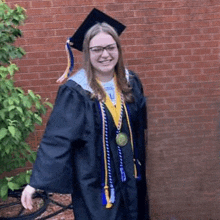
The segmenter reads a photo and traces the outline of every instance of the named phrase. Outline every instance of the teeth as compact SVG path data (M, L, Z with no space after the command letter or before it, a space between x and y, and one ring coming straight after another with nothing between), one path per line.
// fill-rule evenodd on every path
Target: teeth
M111 60L108 60L104 61L99 61L102 63L109 63L110 61Z

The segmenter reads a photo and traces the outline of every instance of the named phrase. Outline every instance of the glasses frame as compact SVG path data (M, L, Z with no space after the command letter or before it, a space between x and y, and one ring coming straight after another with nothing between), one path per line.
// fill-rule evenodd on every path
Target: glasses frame
M89 48L89 50L93 53L97 55L99 55L103 54L104 50L106 50L109 54L117 52L115 50L116 49L118 49L117 44L118 43L112 43L114 44L110 44L104 47L100 46L94 46ZM114 49L114 51L111 51L107 49L112 46L115 45L116 47ZM100 52L95 51L92 49L96 48L101 49Z

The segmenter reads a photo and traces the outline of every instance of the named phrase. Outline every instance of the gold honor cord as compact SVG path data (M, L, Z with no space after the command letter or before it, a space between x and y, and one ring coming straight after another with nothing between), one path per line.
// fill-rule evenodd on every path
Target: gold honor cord
M131 142L131 146L133 154L134 168L134 175L136 179L137 177L137 170L136 161L134 153L134 147L133 136L131 127L128 113L127 108L125 103L123 103L125 111L127 122L129 129L130 137L131 141L129 142Z

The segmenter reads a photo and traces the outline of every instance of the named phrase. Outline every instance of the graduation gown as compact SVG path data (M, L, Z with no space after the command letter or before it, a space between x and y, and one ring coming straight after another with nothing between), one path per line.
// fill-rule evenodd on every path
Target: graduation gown
M127 179L126 182L122 182L120 177L118 152L116 141L116 128L111 114L105 105L105 110L108 122L109 142L111 161L112 177L115 190L115 202L112 208L107 209L102 204L102 166L103 156L102 151L103 147L102 142L102 119L100 112L99 103L97 99L91 97L91 93L83 88L80 84L73 80L68 80L64 85L60 86L55 103L54 108L48 122L37 154L37 158L34 164L30 184L32 187L50 192L63 193L61 194L71 193L75 218L77 220L123 220L127 219L132 220L143 220L148 219L148 205L146 195L145 158L145 150L144 129L146 129L146 100L143 94L141 82L133 72L129 71L129 82L132 87L135 102L127 104L133 136L134 142L136 147L135 154L141 164L140 168L141 176L141 180L136 180L134 176L134 171L133 154L130 141L123 147L121 147L124 167ZM127 134L129 138L129 129L125 114L123 112L121 131Z

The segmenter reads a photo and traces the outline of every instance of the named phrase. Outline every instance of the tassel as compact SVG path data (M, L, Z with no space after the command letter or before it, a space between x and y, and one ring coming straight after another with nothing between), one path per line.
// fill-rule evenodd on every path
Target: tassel
M67 39L66 48L68 59L68 67L67 67L68 69L66 71L66 77L69 77L74 67L74 58L70 45L70 41L68 40Z
M109 193L108 186L106 186L104 187L105 191L106 201L107 201L106 208L111 208L112 206L112 204L110 202Z
M115 193L114 188L111 188L111 193L110 202L113 203L115 202Z
M102 204L104 205L108 204L107 203L104 187L102 190Z
M137 172L138 174L137 167L136 159L133 159L134 165L134 176L136 180L138 177L138 175Z
M65 46L66 52L67 54L68 64L66 69L62 76L55 82L60 83L62 83L67 77L68 79L70 75L73 70L74 66L74 58L70 45L70 40L68 39Z
M126 175L124 170L122 166L120 169L121 175L121 181L124 182L126 181Z
M141 170L140 172L141 168L140 169L141 165L141 164L139 160L137 158L136 162L135 166L136 165L137 174L136 178L139 182L142 178L141 177Z

